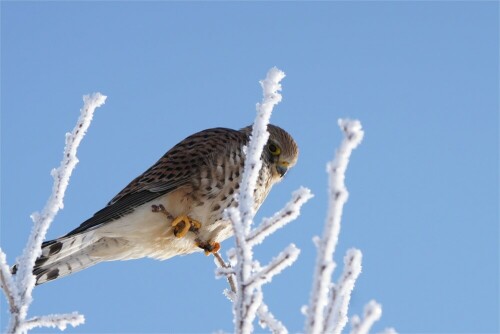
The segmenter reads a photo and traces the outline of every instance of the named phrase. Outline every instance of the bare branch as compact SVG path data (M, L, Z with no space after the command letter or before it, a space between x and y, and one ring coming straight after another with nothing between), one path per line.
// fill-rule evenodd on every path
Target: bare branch
M247 284L245 284L252 288L255 284L260 286L271 281L273 277L281 272L282 270L291 265L295 262L299 255L300 251L293 243L284 250L266 266L252 276Z
M66 329L68 325L75 327L86 322L83 316L75 312L70 314L66 314L58 315L60 314L35 317L30 319L24 322L22 326L22 331L27 331L39 327L47 327L58 328L62 331Z
M322 332L333 333L340 333L345 326L348 320L347 314L352 290L361 271L362 252L356 249L349 249L344 259L344 269L339 281L335 287L334 293L332 294L333 299L329 301L326 313L326 317Z
M259 319L259 323L262 328L269 328L273 333L280 334L287 334L288 330L284 326L279 320L275 319L274 315L270 312L267 306L264 302L262 302L257 310L257 315ZM227 279L230 289L223 292L230 301L234 302L236 298L236 287L233 275L228 275ZM214 253L215 258L218 269L223 268L230 269L230 265L226 263L222 257L219 253Z
M0 249L0 285L3 290L9 304L10 313L15 314L19 313L18 305L19 305L17 286L15 285L9 266L7 265L5 253Z
M274 316L269 310L267 305L265 303L261 303L261 304L257 311L257 314L259 318L259 324L263 329L268 328L275 334L286 334L289 332L284 325L278 320Z
M221 255L217 252L213 254L215 259L216 259L216 263L219 267L219 269L222 268L231 270L232 272L225 275L226 277L231 290L231 292L235 293L237 292L236 288L236 284L234 280L234 272L229 264L226 264Z
M371 328L375 322L379 320L382 314L382 310L381 305L376 302L375 300L371 300L368 304L365 305L364 310L364 315L362 319L357 316L353 317L351 321L353 323L352 326L351 334L368 334ZM384 332L388 334L396 334L395 330L391 328L387 328Z
M254 214L254 193L259 172L262 166L261 155L264 147L269 137L267 129L272 111L275 105L281 101L282 97L279 93L281 86L280 82L285 76L284 72L274 67L269 70L265 79L260 82L263 90L263 98L262 103L257 104L257 114L253 124L250 142L247 149L239 196L239 209L242 214L242 221L247 235L250 228L250 222L253 218Z
M251 137L245 153L245 161L240 188L238 208L230 208L226 210L227 217L231 220L235 237L236 249L236 264L234 268L236 280L236 299L233 304L235 319L235 333L250 333L253 329L253 323L257 310L262 302L262 292L259 285L248 285L244 283L249 281L256 263L253 259L252 247L247 240L255 213L254 204L254 193L259 172L262 166L261 156L263 148L269 137L267 128L273 107L282 100L279 92L281 88L280 81L285 77L284 73L276 68L272 68L268 73L265 80L261 81L264 96L262 103L257 105L257 114L252 129Z
M314 196L309 189L302 187L292 193L292 199L281 210L277 212L270 218L265 218L259 226L250 232L247 238L248 245L254 246L259 244L268 236L295 219L299 216L302 205Z
M77 149L91 122L95 109L105 103L106 97L97 92L91 96L84 96L84 105L76 125L72 132L66 134L66 144L62 161L59 167L51 171L54 181L51 195L41 213L36 212L31 215L34 224L26 246L18 262L16 276L12 277L5 260L5 254L0 251L0 270L2 286L10 305L11 317L7 332L12 333L25 332L31 328L51 326L62 328L66 323L76 325L83 323L83 316L77 314L69 315L39 317L26 321L27 312L32 300L32 291L35 285L35 278L32 274L36 259L41 255L41 246L50 225L57 213L63 206L63 199L73 170L78 162L76 155Z
M313 334L321 333L324 327L324 312L327 305L332 273L335 267L335 263L333 259L334 253L338 240L343 207L348 197L348 193L344 183L345 173L352 150L358 146L362 139L364 134L359 121L355 120L343 120L341 119L337 122L344 133L344 138L333 160L327 166L327 170L329 174L329 206L324 230L322 238L317 242L318 250L312 289L306 322L305 332Z

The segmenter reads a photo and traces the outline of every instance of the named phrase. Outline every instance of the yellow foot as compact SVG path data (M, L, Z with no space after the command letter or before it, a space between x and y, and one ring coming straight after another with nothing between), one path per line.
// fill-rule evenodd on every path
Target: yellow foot
M185 236L186 235L188 231L197 232L201 227L201 223L193 219L192 219L186 215L182 215L177 217L173 220L171 224L173 228L174 234L177 238L181 238Z
M197 239L196 244L197 246L205 251L205 255L207 255L207 256L211 254L217 253L220 249L221 248L220 243L216 242L205 242L198 240Z

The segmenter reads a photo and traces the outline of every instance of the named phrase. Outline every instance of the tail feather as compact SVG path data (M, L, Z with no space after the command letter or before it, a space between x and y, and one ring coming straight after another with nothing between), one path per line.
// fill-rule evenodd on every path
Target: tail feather
M35 267L33 273L36 277L36 283L37 285L60 278L87 268L102 261L104 259L92 257L89 253L89 248L93 246L88 246L88 247L80 250L58 261L45 266Z
M66 257L67 257L76 252L87 247L97 241L94 233L92 231L88 233L83 233L66 237L62 237L54 240L47 241L42 244L42 253L35 263L35 268L48 265L57 262Z
M87 247L96 241L93 233L81 233L81 234L69 236L70 237L65 236L57 239L46 241L42 243L42 254L36 259L33 274L35 275L45 269L50 268L51 265L64 259ZM16 263L11 269L11 274L17 274L18 266Z
M36 277L37 285L80 271L101 262L120 259L126 259L122 256L129 249L129 245L127 241L121 238L97 237L93 232L89 232L86 236L84 233L61 238L44 243L42 252L42 256L37 259L33 273Z
M47 241L42 244L42 255L36 260L33 273L36 277L36 283L37 285L60 278L87 268L103 261L120 260L124 260L139 257L131 255L131 246L128 240L118 237L109 237L97 236L93 231L63 237L53 240ZM16 263L11 269L12 274L16 274L18 267Z

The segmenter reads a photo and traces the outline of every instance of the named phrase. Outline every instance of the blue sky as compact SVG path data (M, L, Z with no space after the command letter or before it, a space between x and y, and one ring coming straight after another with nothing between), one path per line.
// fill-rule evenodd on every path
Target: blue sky
M350 314L361 314L364 304L374 298L383 305L383 317L374 327L375 332L391 325L402 333L499 333L499 117L499 10L497 2L207 2L1 2L1 245L11 262L20 254L31 229L30 213L43 207L51 189L50 169L59 165L64 143L64 133L72 129L78 116L82 95L97 91L109 96L105 106L99 108L79 151L80 162L72 177L64 206L48 233L49 239L65 234L102 207L133 178L144 171L170 147L193 132L216 126L238 128L251 124L261 92L258 82L273 65L287 73L283 83L283 102L276 108L271 120L291 132L301 148L299 162L283 183L274 188L257 217L269 216L289 199L291 191L302 185L311 188L316 197L306 205L300 218L265 241L256 251L263 264L292 241L302 250L299 260L265 287L265 300L276 316L293 332L302 331L304 320L299 308L308 302L315 256L312 237L322 231L327 206L325 165L342 139L336 122L339 117L360 118L366 132L363 143L353 154L346 181L350 196L346 206L336 260L340 264L347 248L356 247L363 251L363 270L352 297ZM86 324L67 332L84 333L131 332L162 332L194 333L232 330L231 304L221 294L227 282L215 279L213 260L197 254L161 262L151 260L105 263L35 289L31 315L77 311L86 315ZM6 327L6 303L1 298L1 327ZM221 245L227 250L234 243L230 239Z

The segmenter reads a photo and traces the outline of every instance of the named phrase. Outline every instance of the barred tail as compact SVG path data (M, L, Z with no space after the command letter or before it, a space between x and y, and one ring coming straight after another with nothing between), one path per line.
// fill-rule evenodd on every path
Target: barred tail
M89 246L65 257L55 262L51 262L49 265L36 266L32 273L36 276L36 283L37 285L63 277L87 268L103 261L103 259L92 257L89 253Z
M36 260L33 273L36 277L36 283L37 285L60 278L87 268L101 262L106 261L123 259L127 259L126 255L130 249L128 242L125 239L97 236L94 231L67 236L42 243L42 255ZM15 274L17 270L17 264L12 269L12 273Z
M37 285L62 277L81 270L100 262L99 259L95 259L91 257L89 252L96 241L95 234L91 232L62 237L57 239L42 243L42 255L36 260L33 272L37 279Z

